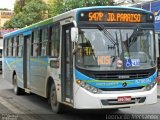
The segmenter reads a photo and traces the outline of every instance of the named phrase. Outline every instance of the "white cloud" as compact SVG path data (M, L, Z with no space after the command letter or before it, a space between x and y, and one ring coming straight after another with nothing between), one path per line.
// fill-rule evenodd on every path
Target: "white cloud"
M7 8L13 10L14 6L15 0L0 0L0 8Z

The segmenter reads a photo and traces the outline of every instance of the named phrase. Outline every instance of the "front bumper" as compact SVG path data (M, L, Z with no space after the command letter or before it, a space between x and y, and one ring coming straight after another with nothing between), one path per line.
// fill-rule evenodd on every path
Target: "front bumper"
M118 108L129 107L142 105L149 104L153 104L157 102L157 83L150 91L138 92L126 93L122 93L104 94L95 94L91 93L88 91L80 87L78 89L74 96L74 108L79 109L97 109L114 108ZM131 96L132 100L132 102L128 103L119 103L118 104L117 99L119 96Z

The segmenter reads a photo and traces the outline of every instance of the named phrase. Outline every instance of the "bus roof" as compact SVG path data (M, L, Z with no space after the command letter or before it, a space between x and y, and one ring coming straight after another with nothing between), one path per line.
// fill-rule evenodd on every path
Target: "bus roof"
M54 17L49 18L45 20L41 21L37 23L31 24L33 25L27 26L25 27L9 33L5 34L4 37L5 38L16 35L21 34L28 31L32 31L32 29L38 28L40 26L48 25L54 23L52 22L56 21L66 18L65 16L76 17L74 16L78 10L79 13L79 11L84 10L100 9L122 9L133 10L142 11L148 13L152 13L152 12L144 10L145 9L131 7L115 6L92 6L94 7L89 7L77 8L61 14Z

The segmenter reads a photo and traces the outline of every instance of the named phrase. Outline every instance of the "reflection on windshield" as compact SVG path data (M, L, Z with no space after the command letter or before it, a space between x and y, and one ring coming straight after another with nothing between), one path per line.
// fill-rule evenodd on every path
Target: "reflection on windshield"
M128 29L105 29L101 27L100 29L81 29L79 33L79 39L77 44L78 50L76 53L76 57L77 65L84 68L91 69L109 70L126 69L140 69L149 68L155 66L154 44L153 41L153 31L149 30Z

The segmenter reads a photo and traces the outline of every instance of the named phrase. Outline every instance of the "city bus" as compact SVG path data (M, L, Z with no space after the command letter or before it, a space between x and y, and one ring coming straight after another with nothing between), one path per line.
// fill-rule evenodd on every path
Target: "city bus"
M5 80L8 80L12 83L15 94L34 93L48 99L50 103L53 112L58 113L62 112L65 105L78 109L116 109L142 105L153 104L157 102L157 85L156 80L157 76L156 57L156 44L154 26L154 15L150 12L137 8L113 6L97 6L93 7L77 8L56 16L4 35L4 59L3 63L4 65L3 72Z

